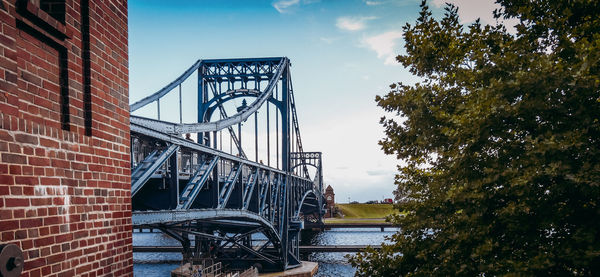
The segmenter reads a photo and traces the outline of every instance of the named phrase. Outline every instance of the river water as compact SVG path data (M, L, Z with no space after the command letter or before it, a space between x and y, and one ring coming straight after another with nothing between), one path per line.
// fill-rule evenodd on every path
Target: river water
M379 245L384 241L384 237L392 235L397 230L393 228L386 228L384 232L377 228L344 228L340 229L333 229L322 232L303 232L301 245ZM170 276L170 271L180 266L181 264L182 255L178 253L134 253L134 276L151 277L155 277ZM353 276L356 270L347 262L346 255L351 253L314 253L305 255L301 259L317 262L319 263L319 269L316 276ZM133 237L133 244L136 246L176 246L180 245L177 241L161 233L142 233L134 232Z

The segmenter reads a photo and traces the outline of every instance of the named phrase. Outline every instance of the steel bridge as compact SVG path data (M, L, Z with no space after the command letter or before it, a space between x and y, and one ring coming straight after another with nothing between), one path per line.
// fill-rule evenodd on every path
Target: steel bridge
M299 233L306 222L320 222L323 211L321 152L304 152L300 134L294 98L289 59L285 57L267 58L200 60L167 86L131 105L131 145L132 219L134 227L158 229L181 242L184 258L193 261L208 259L235 267L257 266L264 271L282 270L299 266ZM182 84L193 83L197 105L192 102L192 111L184 111L190 101L182 101L182 95L189 96L189 92L182 93ZM155 103L157 108L151 117L134 116L138 110L151 109ZM179 118L179 123L161 119L161 110L165 116L165 109L169 118ZM183 122L191 114L194 122ZM180 101L167 102L167 96Z

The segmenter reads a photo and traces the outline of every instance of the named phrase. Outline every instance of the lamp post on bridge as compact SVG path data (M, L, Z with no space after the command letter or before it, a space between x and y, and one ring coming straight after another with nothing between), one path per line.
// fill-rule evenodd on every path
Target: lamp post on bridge
M239 123L238 124L238 133L239 139L238 137L239 142L238 147L238 155L241 156L242 150L242 135L241 130L242 122L241 122ZM241 105L242 106L237 107L237 109L236 109L238 113L242 111L247 108L247 102L244 98Z

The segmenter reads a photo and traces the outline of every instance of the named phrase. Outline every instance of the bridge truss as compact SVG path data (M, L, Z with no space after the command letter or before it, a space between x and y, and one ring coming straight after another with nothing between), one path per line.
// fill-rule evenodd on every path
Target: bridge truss
M133 226L158 229L182 243L184 259L196 261L207 259L228 264L233 267L257 266L264 271L289 269L300 265L299 250L299 233L305 221L320 222L323 211L321 152L304 152L298 122L291 79L289 58L273 58L199 60L175 80L159 91L131 105L131 146ZM182 83L197 74L197 122L183 123ZM179 91L179 123L160 120L160 102L166 95ZM254 129L254 149L241 141L250 132L242 132L242 126L253 117ZM134 111L153 103L158 106L156 118L133 116ZM266 122L259 137L259 118ZM267 144L259 149L260 136ZM259 153L266 157L266 165L260 157ZM254 158L248 157L247 152L254 152ZM230 104L243 100L240 106ZM190 138L190 133L195 134L196 139ZM259 112L266 116L258 117Z

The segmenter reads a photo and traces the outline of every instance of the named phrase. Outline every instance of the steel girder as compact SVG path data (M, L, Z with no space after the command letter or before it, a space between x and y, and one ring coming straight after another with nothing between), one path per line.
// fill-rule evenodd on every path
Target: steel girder
M239 247L253 263L258 262L265 262L268 268L281 268L281 238L271 223L259 215L245 210L233 209L191 209L193 210L163 211L137 211L132 214L132 224L137 227L147 227L159 229L180 241L184 249L184 256L194 256L191 247L195 247L197 251L202 251L202 239L208 239L216 246L223 249L232 246ZM257 233L262 233L269 241L258 247L238 242L249 238L248 237ZM196 239L192 242L188 237L193 235ZM226 257L214 257L218 259L226 259Z
M293 267L299 264L298 249L298 233L302 225L298 225L300 213L303 205L311 205L307 194L317 191L315 183L309 179L304 178L232 155L212 149L176 136L161 133L132 123L132 139L138 144L147 145L148 150L135 146L131 148L142 153L132 153L132 157L143 161L156 154L149 149L157 145L170 145L165 149L178 149L173 153L178 167L175 171L181 175L178 180L181 184L176 186L165 185L172 180L163 176L171 176L172 169L153 175L138 190L133 199L134 225L141 225L162 230L168 235L176 237L188 251L185 257L196 257L190 247L197 247L186 237L195 237L199 240L231 241L231 238L222 236L219 240L212 236L220 230L239 235L258 225L264 229L252 233L263 233L269 241L257 250L251 247L241 247L236 243L231 244L227 251L221 252L230 254L234 249L244 252L247 261L260 264L266 269L276 270ZM218 256L214 258L226 261L228 256ZM178 197L163 197L173 194L173 189ZM252 237L248 236L244 239L252 241ZM200 245L199 252L206 251ZM229 222L221 221L225 219L234 220Z
M166 162L179 148L179 145L172 144L166 148L162 150L156 149L147 156L136 168L132 170L132 191L131 193L133 197L142 187L156 170Z
M212 159L204 161L200 166L196 168L193 177L190 178L186 186L181 194L177 208L178 210L185 209L189 209L193 203L209 177L210 173L214 169L216 165L219 160L219 156L213 156Z
M314 192L316 199L316 205L319 207L322 207L324 202L323 197L324 190L323 186L322 159L322 152L295 152L290 154L291 164L291 169L293 170L297 167L301 167L306 168L306 166L313 166L316 170L315 175L313 181L313 183L316 188ZM320 208L319 208L319 212L324 211ZM322 215L319 215L319 219L320 219Z
M198 69L202 62L203 61L199 60L189 68L180 76L175 80L160 90L155 93L144 98L130 105L130 112L133 112L146 105L155 101L156 101L168 93L184 81Z

